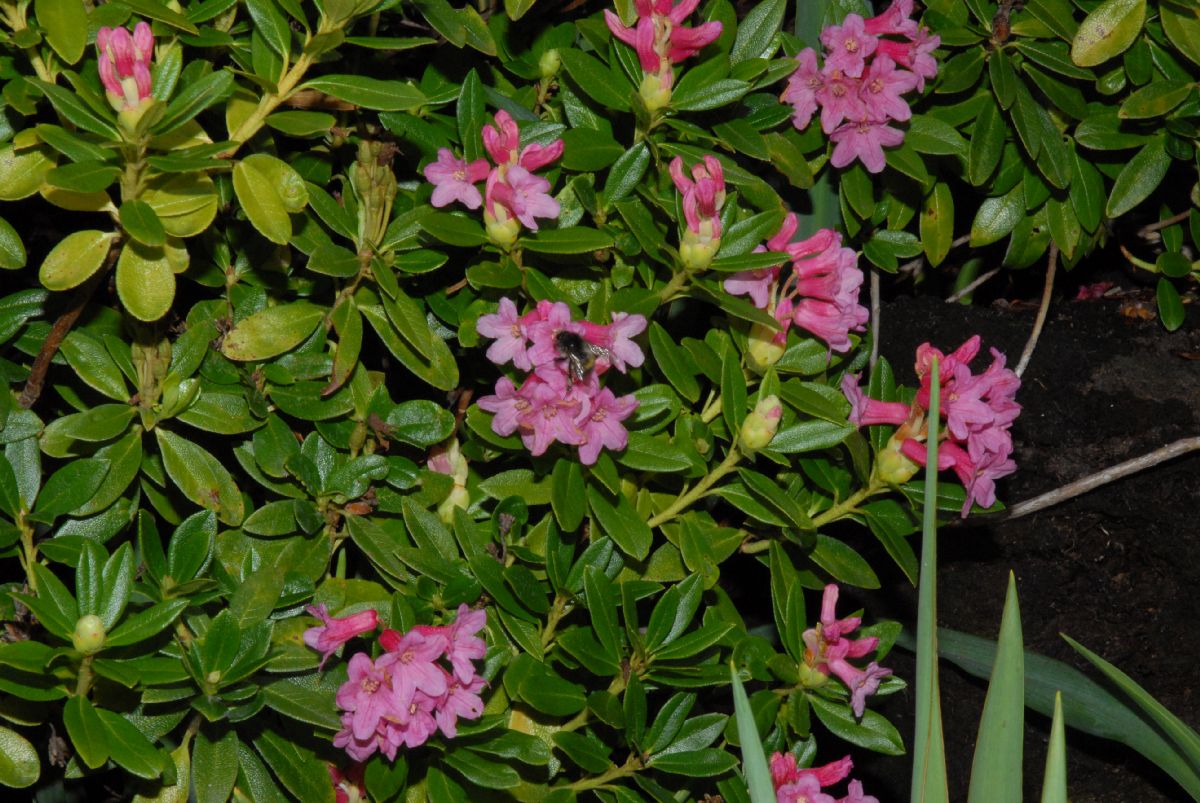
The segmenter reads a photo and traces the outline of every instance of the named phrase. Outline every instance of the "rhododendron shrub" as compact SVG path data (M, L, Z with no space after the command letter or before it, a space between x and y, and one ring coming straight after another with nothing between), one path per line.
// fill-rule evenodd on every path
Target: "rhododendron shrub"
M900 473L918 465L928 349L911 373L878 363L867 379L865 273L912 251L900 202L863 209L861 165L845 165L846 209L862 218L838 230L808 217L813 179L843 162L841 143L792 127L796 110L778 99L800 68L787 4L769 0L739 14L727 3L501 4L488 15L439 2L60 3L13 4L0 18L6 51L0 189L0 219L0 374L0 559L4 559L0 783L46 799L67 787L90 799L457 800L687 799L743 799L736 730L728 718L729 665L746 681L768 749L791 755L780 794L870 799L848 771L870 751L901 755L904 740L885 715L907 682L886 668L899 623L834 613L877 579L866 554L873 535L914 579L912 488ZM883 155L931 150L920 109L944 79L930 24L899 2L877 13L830 20L823 53L897 125L912 102L905 143ZM970 345L943 357L947 514L993 505L1010 462L1016 386L999 356L981 370ZM952 170L955 138L947 133L930 163Z

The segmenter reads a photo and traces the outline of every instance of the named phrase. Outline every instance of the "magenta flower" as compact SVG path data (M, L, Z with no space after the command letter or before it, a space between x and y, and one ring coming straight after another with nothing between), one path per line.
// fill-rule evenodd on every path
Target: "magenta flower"
M643 364L644 354L632 338L642 333L647 327L645 316L615 311L612 315L612 323L608 325L595 324L585 321L578 322L586 341L609 352L598 359L608 363L624 374L628 367L638 367Z
M865 32L875 36L898 35L913 39L917 34L919 26L916 20L911 19L914 8L914 0L894 0L887 10L876 16L865 20L864 27Z
M370 609L341 618L329 617L325 604L306 607L307 612L322 621L324 625L307 629L302 636L306 645L322 654L319 669L323 669L323 665L335 651L352 638L375 629L378 623L377 611Z
M457 734L457 719L462 718L470 720L478 719L482 714L485 705L478 693L486 686L484 679L476 677L468 682L463 682L451 675L447 680L447 691L439 701L434 716L438 727L447 738L454 738Z
M859 379L857 375L846 373L842 378L841 389L852 406L848 421L856 426L865 426L886 425L897 426L904 423L909 417L910 410L909 406L899 402L887 402L871 399L864 394L859 385Z
M787 330L793 325L799 326L826 342L832 350L844 352L850 349L849 331L861 331L870 313L857 300L863 278L854 251L841 247L840 235L827 228L800 242L789 242L797 227L796 215L789 213L779 231L759 250L784 253L792 263L788 266L734 273L723 282L726 292L737 295L748 295L756 306L772 313L783 327L774 335L774 342L781 346L786 343Z
M375 663L364 653L356 653L350 660L348 667L348 680L339 689L335 698L337 705L345 711L342 725L359 745L360 751L370 749L367 756L377 748L374 739L382 719L398 715L398 708L391 684L392 668L396 661L395 655L385 654ZM356 760L366 760L351 753Z
M852 639L846 637L861 625L861 617L836 618L835 609L838 596L838 585L829 583L824 590L820 619L816 626L805 631L802 636L806 646L805 662L819 673L837 676L851 692L851 706L856 716L861 718L865 709L865 698L876 691L882 678L891 674L891 670L872 662L865 671L848 663L848 658L861 658L875 650L879 640L875 637Z
M861 80L849 77L837 71L826 70L824 83L816 92L816 98L821 107L821 121L822 129L827 135L833 133L845 120L864 118L867 114L866 105L860 95Z
M863 18L857 14L851 13L846 16L841 25L828 26L820 33L820 40L826 50L825 66L827 71L838 71L852 78L857 78L861 76L865 67L865 59L874 53L878 42L877 38L865 31Z
M879 803L877 799L863 795L861 783L852 779L848 785L848 797L837 799L820 790L832 786L847 778L853 767L852 759L848 756L820 767L812 768L799 768L794 754L775 752L771 757L769 763L778 803Z
M672 64L681 62L694 55L721 35L722 27L721 22L708 22L693 28L686 28L683 24L696 8L700 0L685 0L673 6L672 0L634 0L639 18L634 28L626 27L615 13L605 9L605 22L614 36L637 51L644 73L658 73Z
M685 218L688 230L696 234L704 234L712 238L719 238L721 233L719 214L725 200L725 185L722 165L716 157L706 154L701 162L693 166L691 180L684 172L682 158L677 156L669 165L669 171L675 185L682 195ZM710 228L703 228L706 222Z
M491 167L485 159L478 159L468 164L465 160L456 158L448 148L441 148L438 152L438 160L425 166L423 173L428 180L435 185L430 204L436 207L444 207L455 201L461 202L469 209L478 209L484 200L475 184L486 179L490 171Z
M389 654L396 657L392 674L392 684L397 708L406 709L412 704L415 693L419 691L435 698L447 691L444 673L434 662L445 653L447 639L441 634L423 634L415 628L400 638L398 642L388 648Z
M521 419L532 409L529 401L516 389L512 381L506 377L501 377L497 382L495 394L482 397L476 402L481 409L494 414L492 425L493 431L504 437L511 435L519 428Z
M101 27L97 34L98 66L101 80L110 103L117 112L134 109L151 96L152 88L150 66L153 56L154 41L150 25L143 20L135 26L132 34L124 27Z
M519 127L507 111L500 110L495 115L493 124L483 126L481 133L485 148L499 168L519 166L528 171L534 171L555 161L561 156L564 146L563 140L559 139L547 146L534 143L527 146L524 150L520 150L520 140Z
M608 388L603 388L592 398L590 406L579 423L585 438L579 449L580 461L585 465L591 465L595 463L602 447L618 451L625 449L628 442L628 433L621 423L633 413L638 404L637 399L631 395L624 396L618 399Z
M841 126L831 134L830 139L836 144L829 162L835 167L844 167L856 159L860 160L870 173L880 173L885 165L884 147L896 147L904 141L904 133L881 122L859 120Z

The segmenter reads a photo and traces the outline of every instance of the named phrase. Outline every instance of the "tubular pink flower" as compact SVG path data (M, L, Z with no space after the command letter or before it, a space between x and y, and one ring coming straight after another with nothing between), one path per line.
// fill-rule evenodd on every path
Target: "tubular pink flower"
M485 148L496 165L516 164L520 142L518 126L507 111L501 110L495 114L493 123L482 126L481 134Z
M521 395L509 378L501 377L497 382L494 394L480 398L477 403L480 408L495 415L491 424L494 432L505 437L517 431L523 418L528 414L532 407L528 399Z
M344 617L338 618L329 616L325 604L321 604L314 606L307 606L306 611L323 622L322 626L307 629L302 636L306 645L322 654L319 670L335 651L352 638L375 629L378 623L377 611L370 609Z
M484 704L478 693L487 685L483 679L476 677L469 681L464 682L453 676L447 676L447 691L438 702L433 715L438 727L447 738L454 738L457 734L457 720L461 718L471 720L477 719L483 714Z
M847 796L839 800L838 803L881 803L876 797L864 794L862 783L857 780L851 780L848 784L848 792Z
M461 202L469 209L478 209L482 204L482 196L475 184L486 179L491 168L487 160L479 159L468 164L465 160L456 158L449 149L441 148L438 152L438 160L425 166L423 174L435 187L430 203L436 207L444 207L455 201Z
M794 754L776 752L771 757L769 763L778 803L839 803L835 798L821 791L822 788L832 786L847 778L853 767L852 758L848 756L820 767L812 768L799 768ZM852 795L857 781L850 781L850 788ZM857 786L861 793L861 784Z
M760 309L767 309L769 303L770 289L776 284L780 269L779 267L772 267L740 271L729 276L723 283L724 290L732 295L744 295L749 296L753 304Z
M826 49L825 65L827 70L838 70L850 77L857 78L861 76L865 67L865 59L875 52L878 41L876 37L866 32L863 19L860 15L852 13L846 16L841 25L828 26L820 33L820 40Z
M348 679L339 689L335 698L337 705L346 712L343 722L348 732L359 742L372 742L368 755L375 750L373 739L382 718L399 715L391 684L392 668L396 661L396 656L387 653L374 663L366 653L356 653L350 660L348 667ZM365 760L356 756L356 760Z
M876 691L882 678L891 674L891 670L872 662L865 671L848 663L847 659L864 657L876 648L879 640L873 636L853 640L846 637L861 625L861 617L836 618L835 609L838 596L837 584L827 584L824 590L820 618L816 626L801 634L806 647L805 662L815 670L824 674L837 676L850 689L852 709L857 717L862 717L865 705L865 698Z
M869 399L860 388L858 375L848 373L843 375L841 385L843 393L852 406L848 420L856 426L866 426L885 425L898 426L908 420L910 412L909 406L899 402L886 402Z
M870 173L880 173L885 165L884 147L894 147L903 143L904 133L883 123L861 119L841 126L830 135L830 139L836 144L829 162L835 167L845 167L857 158Z
M911 38L916 35L918 27L918 21L911 19L914 8L913 0L893 0L888 9L876 16L865 20L864 29L867 33L875 36L892 35L899 35Z
M595 324L585 321L578 322L582 335L586 341L607 351L608 355L599 357L598 361L606 362L622 373L627 372L627 367L638 367L644 363L644 354L632 338L642 333L647 327L645 316L615 311L612 315L612 323L608 325Z

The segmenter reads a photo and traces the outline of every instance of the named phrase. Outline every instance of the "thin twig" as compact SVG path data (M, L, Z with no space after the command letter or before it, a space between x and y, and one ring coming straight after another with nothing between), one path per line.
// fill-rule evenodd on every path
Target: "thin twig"
M1020 359L1014 371L1018 377L1022 376L1031 358L1044 324L1048 312L1057 265L1059 251L1057 245L1051 241L1049 252L1046 277L1042 298L1034 326Z
M1141 238L1146 239L1151 234L1187 219L1191 213L1190 208L1189 210L1179 213L1163 220L1145 225L1138 230L1137 235Z
M30 374L18 399L18 404L26 410L34 405L42 393L46 376L52 361L63 341L88 303L94 291L113 263L120 249L114 242L114 247L110 250L105 265L77 288L71 299L68 307L57 319L43 342L31 368Z
M1083 478L1029 500L1016 504L1009 509L1005 518L1012 519L1030 514L1063 502L1116 480L1143 470L1192 451L1200 450L1200 435L1181 439L1140 457L1134 458Z
M999 273L1001 268L997 267L981 275L964 287L958 290L946 298L946 303L952 303L956 302L968 294Z
M869 370L872 374L879 355L879 342L881 317L880 280L878 269L872 269L870 273L871 321L872 342L869 363Z

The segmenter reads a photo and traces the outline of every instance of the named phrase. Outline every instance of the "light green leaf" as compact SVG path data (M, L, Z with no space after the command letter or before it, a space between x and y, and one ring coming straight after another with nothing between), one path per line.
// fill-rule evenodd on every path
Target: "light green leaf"
M120 298L127 311L134 317L143 321L157 321L170 309L175 296L175 275L165 249L160 246L148 246L132 241L124 245L117 263L115 284Z
M0 269L14 270L22 268L26 265L27 257L26 251L20 236L12 225L5 218L0 218Z
M74 231L65 237L48 253L39 270L39 279L46 288L53 291L60 291L74 288L88 279L101 267L108 254L111 243L116 236L114 232L103 232L95 230Z
M1141 31L1146 13L1146 0L1106 0L1089 14L1081 24L1071 45L1071 59L1077 65L1083 67L1093 67L1105 62L1126 50L1133 42Z
M88 14L83 0L34 0L34 12L48 42L57 55L68 65L74 65L82 56L87 43L88 27Z
M287 206L278 188L271 182L271 178L247 159L242 159L233 168L233 187L240 203L250 221L259 232L270 241L281 245L286 244L291 237L292 227Z
M36 750L24 737L6 727L0 727L0 786L11 788L25 788L35 784L40 775L40 760Z
M170 478L186 497L199 506L214 511L223 522L232 526L239 526L244 516L244 504L241 494L228 470L210 453L202 447L160 427L155 431L165 470Z

